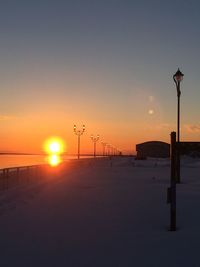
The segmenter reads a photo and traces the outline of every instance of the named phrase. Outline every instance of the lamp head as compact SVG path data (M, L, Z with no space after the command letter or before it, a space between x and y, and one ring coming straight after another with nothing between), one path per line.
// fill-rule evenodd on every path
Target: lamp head
M176 83L177 81L177 83L182 81L183 79L184 74L179 70L179 67L177 71L173 76L173 78Z

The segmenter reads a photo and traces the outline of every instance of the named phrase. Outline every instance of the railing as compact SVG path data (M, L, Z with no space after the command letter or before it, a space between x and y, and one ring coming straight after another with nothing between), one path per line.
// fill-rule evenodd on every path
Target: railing
M49 164L44 164L34 165L24 166L14 167L4 168L0 169L0 192L8 190L15 187L20 186L48 181L55 178L65 174L65 173L69 168L69 164L71 169L74 165L74 167L77 168L77 164L75 167L74 163L77 163L77 160L69 162L68 161L64 161L60 164L58 168L51 167ZM91 164L91 162L85 162L81 160L78 163L79 168L82 164ZM89 159L93 161L93 157ZM101 158L103 157L98 157Z
M29 166L13 167L0 169L0 191L2 191L7 190L20 185L25 185L36 182L41 181L44 176L46 167L48 165L42 164L44 165L33 165Z

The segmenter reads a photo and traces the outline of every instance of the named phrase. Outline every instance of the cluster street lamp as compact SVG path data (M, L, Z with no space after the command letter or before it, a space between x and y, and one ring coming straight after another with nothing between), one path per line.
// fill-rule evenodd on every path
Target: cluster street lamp
M107 146L107 155L110 156L110 151L111 145L109 144L105 145Z
M105 155L105 151L107 143L102 141L101 143L103 148L103 153L102 153L104 157Z
M77 156L78 160L80 157L80 136L83 135L83 134L85 130L85 125L82 125L82 130L77 130L77 128L75 124L74 127L74 132L78 137L78 149Z
M177 141L178 145L177 156L177 171L176 175L177 183L180 183L180 98L181 94L180 87L180 83L183 79L184 74L178 69L176 73L173 75L173 79L176 85L177 93Z
M117 154L117 149L118 148L114 147L113 148L114 152L113 150L113 155L116 156Z
M113 156L114 152L114 148L111 144L110 147L111 156Z
M114 156L121 155L121 152L117 149L119 148L114 147L112 144L101 141L102 147L102 156ZM94 143L95 139L93 136L93 134L91 137ZM96 142L98 141L99 137L99 136L98 134ZM94 150L96 150L96 147L94 147ZM95 146L97 145L95 144L94 144Z
M96 143L97 143L99 139L99 135L98 134L95 138L92 134L91 136L91 139L94 144L94 157L96 157Z
M114 146L113 148L112 144L108 144L106 145L107 147L107 155L109 156L113 156L114 154Z

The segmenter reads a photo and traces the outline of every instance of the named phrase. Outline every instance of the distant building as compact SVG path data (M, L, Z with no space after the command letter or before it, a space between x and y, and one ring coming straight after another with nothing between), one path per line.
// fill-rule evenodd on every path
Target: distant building
M181 155L199 156L198 157L200 156L200 142L180 142L180 151Z
M146 142L139 144L136 145L137 158L139 159L143 159L149 157L161 158L165 158L170 157L170 144L164 142L158 141L150 141ZM180 154L183 155L187 155L195 157L200 157L200 142L180 142Z
M170 157L170 144L164 142L158 141L149 141L147 142L146 142L139 144L136 145L137 157L139 159L143 159L147 157L164 158Z

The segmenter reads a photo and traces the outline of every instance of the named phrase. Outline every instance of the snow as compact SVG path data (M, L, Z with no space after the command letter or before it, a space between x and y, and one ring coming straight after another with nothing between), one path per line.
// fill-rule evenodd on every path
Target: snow
M200 201L200 180L199 176L200 164L200 159L183 158L181 162L181 184L177 186L177 232L168 232L169 222L169 207L166 203L166 194L170 179L170 161L161 159L135 160L131 157L121 157L123 158L77 160L66 162L61 172L55 169L46 171L48 175L34 182L17 187L0 194L0 266L11 266L42 267L46 266L89 267L127 267L132 266L161 267L200 267L200 261L199 249L200 243L200 217L199 213Z

